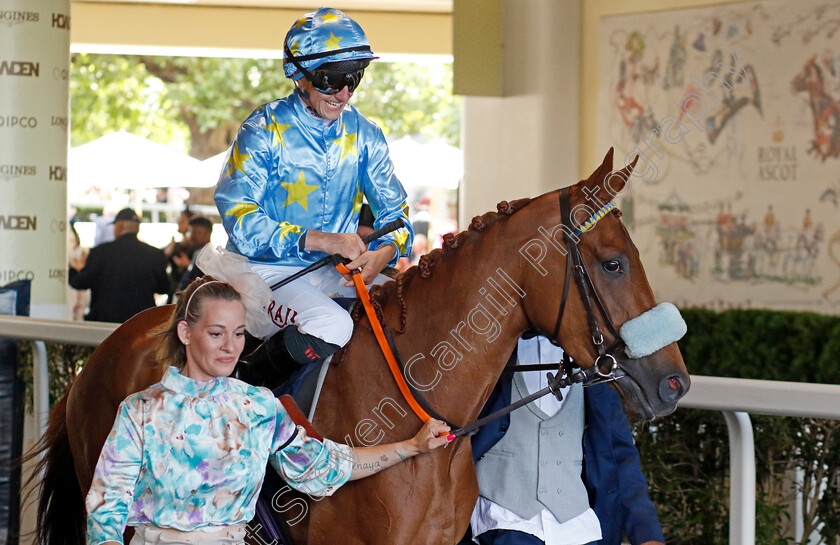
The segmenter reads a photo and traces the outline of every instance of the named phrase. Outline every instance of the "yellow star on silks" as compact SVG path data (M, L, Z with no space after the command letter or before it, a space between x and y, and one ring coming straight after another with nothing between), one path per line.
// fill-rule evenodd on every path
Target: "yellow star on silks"
M299 42L293 42L289 47L289 49L291 53L294 57L300 56Z
M361 210L364 195L360 188L357 192L352 201L353 205L353 211L358 212Z
M332 141L340 146L341 152L339 163L349 154L352 153L358 156L355 146L355 142L357 134L358 133L348 134L344 125L342 123L342 135L338 138Z
M304 171L302 170L296 183L286 182L281 182L281 185L287 190L288 194L287 198L282 207L285 207L293 203L297 203L302 206L304 210L308 211L308 194L320 187L306 185Z
M340 49L340 45L339 43L344 37L336 37L331 31L330 35L330 39L322 42L323 44L327 46L328 50Z
M401 209L406 217L409 217L409 206L407 202L403 202L400 206Z
M241 228L242 222L245 216L256 211L259 208L257 204L237 202L233 207L224 213L224 215L229 215L238 217L238 223Z
M306 23L308 19L305 17L303 17L299 19L293 24L296 29L300 29Z
M322 16L323 23L325 23L337 20L340 16L337 14L332 12L328 12L326 15Z
M277 123L275 116L271 114L272 123L262 128L272 133L272 147L276 146L279 141L281 147L285 147L285 143L282 135L287 130L293 126L290 124L283 124Z
M401 255L406 252L406 246L409 233L407 229L399 229L396 233L395 237L394 242L397 246Z
M291 232L300 234L301 230L299 226L286 222L280 222L279 225L281 229L279 237L279 241L283 239Z
M238 149L238 145L234 145L230 155L227 160L230 167L224 176L226 177L232 175L237 169L245 173L243 166L244 164L251 156L247 154L241 154Z

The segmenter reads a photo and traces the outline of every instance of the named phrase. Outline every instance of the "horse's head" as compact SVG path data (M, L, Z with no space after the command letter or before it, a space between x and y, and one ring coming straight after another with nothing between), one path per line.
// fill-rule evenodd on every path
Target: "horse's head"
M822 72L814 56L805 63L802 70L791 80L791 85L794 92L800 92L804 91L811 92L819 92L823 90L823 81Z
M587 179L567 189L549 193L534 200L528 207L536 206L543 223L521 250L525 269L532 269L525 277L524 311L531 323L559 343L582 368L590 368L598 362L598 367L608 373L613 361L609 354L619 359L614 373L621 378L613 383L622 395L626 409L647 419L671 413L689 388L690 380L676 342L684 323L673 306L657 305L636 248L621 222L618 210L610 210L614 196L622 191L636 163L612 173L613 149L611 149L598 169ZM561 226L561 203L566 195L566 222ZM561 274L565 269L572 278L565 287ZM574 262L575 246L579 251L579 265ZM598 345L598 333L603 336L602 345ZM573 277L583 274L579 282Z

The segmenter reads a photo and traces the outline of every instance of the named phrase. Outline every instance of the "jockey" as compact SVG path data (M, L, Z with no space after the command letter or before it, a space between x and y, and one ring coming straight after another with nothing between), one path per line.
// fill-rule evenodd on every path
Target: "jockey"
M251 268L270 286L331 253L349 258L348 269L360 269L364 281L370 284L386 266L392 266L411 249L413 233L408 220L407 194L395 174L382 130L348 103L371 60L376 59L360 25L337 9L321 8L296 20L284 40L284 73L296 84L293 94L258 107L240 127L215 192L215 201L229 238L228 249L248 258ZM284 352L301 365L322 361L348 342L352 333L352 319L326 293L352 295L352 282L327 266L276 289L266 311L280 333L265 343L271 361L280 362L276 356ZM365 246L356 232L363 198L371 205L377 229L400 217L406 226Z

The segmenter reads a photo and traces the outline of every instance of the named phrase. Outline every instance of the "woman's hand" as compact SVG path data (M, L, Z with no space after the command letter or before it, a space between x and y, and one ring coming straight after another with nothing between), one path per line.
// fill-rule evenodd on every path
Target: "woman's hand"
M448 438L450 430L449 426L439 420L433 419L429 419L411 441L413 442L418 453L425 453L451 442Z

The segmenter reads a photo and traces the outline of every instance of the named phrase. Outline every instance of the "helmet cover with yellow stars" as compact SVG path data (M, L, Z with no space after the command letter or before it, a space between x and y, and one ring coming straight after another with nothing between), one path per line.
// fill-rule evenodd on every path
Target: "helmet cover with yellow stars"
M376 59L362 28L352 19L339 10L330 8L322 8L317 11L305 14L295 22L287 34L284 43L284 74L295 81L303 75L289 57L294 57L294 61L308 71L314 70L323 64L340 61Z

